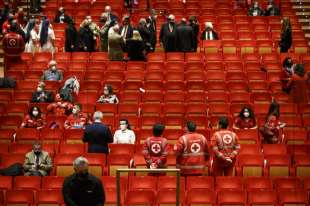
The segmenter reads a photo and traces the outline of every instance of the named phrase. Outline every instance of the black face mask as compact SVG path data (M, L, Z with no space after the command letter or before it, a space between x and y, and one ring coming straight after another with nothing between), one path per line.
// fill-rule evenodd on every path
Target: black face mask
M77 176L80 181L86 181L88 177L88 172L80 172L82 173L77 173Z
M293 64L292 62L287 62L286 66L289 68L291 68Z
M41 151L35 151L34 154L38 156L39 155L41 154Z

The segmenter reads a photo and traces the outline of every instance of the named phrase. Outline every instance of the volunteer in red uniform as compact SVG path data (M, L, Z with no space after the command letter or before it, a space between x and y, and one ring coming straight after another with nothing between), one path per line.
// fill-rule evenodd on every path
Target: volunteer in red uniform
M209 158L209 154L207 142L206 138L202 135L196 132L196 124L190 121L186 123L188 132L179 138L178 142L174 146L174 151L177 157L177 168L181 168L181 175L202 175L204 172L206 164Z
M49 104L47 108L48 112L57 116L68 115L73 107L72 103L68 102L69 101L64 101L61 94L57 94L55 100L56 98L56 102Z
M212 144L212 148L215 156L214 158L213 165L213 174L216 176L230 176L233 174L233 170L237 155L238 155L240 148L237 135L233 132L227 129L229 124L227 117L221 117L219 120L219 131L215 132L211 140Z
M162 136L165 126L161 124L158 123L153 126L153 136L148 138L147 139L144 144L143 151L144 157L147 164L147 167L153 169L160 168L164 168L166 167L167 155L167 139L163 137Z
M29 109L28 115L26 115L21 125L21 128L34 128L39 130L45 127L46 126L46 122L44 117L39 107L35 106L34 106Z
M72 113L72 114L68 116L64 124L64 128L67 129L84 129L86 125L87 121L87 116L83 113L81 111L81 106L77 104L73 106Z

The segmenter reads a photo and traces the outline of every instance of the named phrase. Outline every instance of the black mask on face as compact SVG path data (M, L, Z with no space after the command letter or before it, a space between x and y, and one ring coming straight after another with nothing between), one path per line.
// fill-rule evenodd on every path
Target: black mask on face
M289 68L291 68L293 64L290 60L289 62L287 62L286 66Z
M34 154L36 155L40 155L41 153L41 151L35 151Z
M77 176L80 181L86 181L88 177L88 172L86 171L87 172L83 172L77 173Z

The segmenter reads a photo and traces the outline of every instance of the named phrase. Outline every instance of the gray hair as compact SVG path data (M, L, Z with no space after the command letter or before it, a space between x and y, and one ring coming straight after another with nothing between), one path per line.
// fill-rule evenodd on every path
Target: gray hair
M88 161L85 157L81 156L79 157L77 157L73 162L73 166L74 168L78 168L80 166L84 165L88 165Z
M97 120L101 120L103 117L103 113L100 111L96 111L93 115L93 119L94 121Z

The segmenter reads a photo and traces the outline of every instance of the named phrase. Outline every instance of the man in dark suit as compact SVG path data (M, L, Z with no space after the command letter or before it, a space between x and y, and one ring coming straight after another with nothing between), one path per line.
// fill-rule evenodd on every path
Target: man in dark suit
M205 25L205 30L203 31L201 36L201 40L218 40L219 38L217 33L213 30L213 26L211 22L206 22Z
M177 39L178 45L177 43L178 51L181 52L190 52L194 50L194 35L193 30L191 26L186 24L186 19L184 18L182 18L181 22L177 27Z
M102 153L109 154L109 152L108 143L112 143L113 142L113 138L110 129L105 125L102 122L103 115L101 111L96 111L93 116L94 123L90 125L87 125L84 132L83 141L88 143L88 152L91 153Z
M197 51L199 34L199 29L200 31L199 25L197 19L197 17L195 16L190 16L189 19L189 23L190 21L189 25L192 27L194 35L194 51Z
M70 23L68 22L72 19L65 13L65 9L62 7L61 6L58 10L54 20L54 23Z
M155 13L155 9L154 12L152 9L152 13L151 16L150 16L146 19L147 25L147 27L150 33L150 39L151 49L150 49L153 53L155 50L157 40L157 36L156 21L156 17L157 17Z
M117 22L118 21L118 17L112 13L112 11L111 6L107 5L105 8L105 10L103 14L101 15L105 14L107 17L107 22L110 26L110 27L114 26Z
M128 16L124 16L122 26L120 28L120 33L123 39L126 40L131 39L133 35L133 29L130 23L130 17Z
M177 33L176 33L175 16L171 14L168 18L168 22L162 25L160 33L160 41L164 48L165 52L173 52L177 51L177 43L176 39Z

